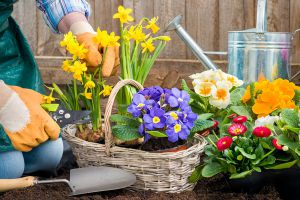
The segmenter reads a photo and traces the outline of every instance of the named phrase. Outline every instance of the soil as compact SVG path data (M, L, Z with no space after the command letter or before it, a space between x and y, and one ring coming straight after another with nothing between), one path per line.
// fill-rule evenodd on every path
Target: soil
M199 199L204 200L208 199L217 200L234 200L239 199L244 200L248 199L255 200L274 200L281 199L279 194L273 185L266 185L257 193L252 194L242 193L234 193L228 188L228 184L226 180L222 175L211 179L200 181L194 190L177 194L157 193L149 191L134 191L125 189L114 191L89 194L73 197L69 197L69 188L64 184L60 184L37 185L30 188L21 189L0 194L0 200L24 200L22 199L30 200L62 200L66 199L75 200L93 200L91 199L100 200L104 199L123 200L165 200L169 199L176 200L193 200ZM68 170L60 170L58 178L64 178L68 177Z
M168 138L151 138L145 143L141 145L140 149L146 151L156 151L160 150L171 149L179 146L185 144L185 141L179 139L178 141L173 143L169 141L168 142Z

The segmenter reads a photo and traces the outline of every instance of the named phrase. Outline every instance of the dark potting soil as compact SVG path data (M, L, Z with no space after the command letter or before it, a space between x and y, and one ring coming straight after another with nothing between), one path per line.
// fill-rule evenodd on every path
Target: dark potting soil
M145 143L140 146L140 149L146 151L154 151L170 149L177 147L184 144L185 142L186 141L180 140L176 141L178 142L173 143L167 140L169 139L165 138L151 138Z
M89 194L73 197L69 197L69 188L65 184L55 183L57 184L38 185L28 188L11 191L1 194L0 195L0 200L63 200L67 199L74 200L100 200L104 199L123 200L166 200L170 199L175 200L206 200L210 199L215 200L239 200L237 199L246 200L277 200L281 199L279 194L273 185L265 185L259 192L254 194L240 193L234 193L228 188L228 184L226 180L222 175L214 178L200 181L195 188L194 191L190 191L177 194L157 193L149 191L133 191L124 189L120 190L105 192ZM69 170L60 170L58 178L68 178Z

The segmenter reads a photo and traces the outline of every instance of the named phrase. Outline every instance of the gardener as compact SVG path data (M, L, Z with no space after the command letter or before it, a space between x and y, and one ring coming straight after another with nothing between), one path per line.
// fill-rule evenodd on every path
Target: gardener
M56 168L61 158L63 150L63 146L61 138L59 138L60 128L40 106L43 101L43 96L39 93L44 93L43 84L39 70L30 48L19 27L11 16L13 9L13 4L18 0L2 0L0 3L0 47L1 51L0 58L0 162L0 179L8 179L20 177L24 173L30 173L38 171L44 171L53 172ZM93 43L94 30L88 22L87 18L90 12L88 3L84 0L53 0L49 1L37 0L38 8L43 11L45 20L52 30L57 33L65 33L70 31L77 36L80 43L83 43L88 50L86 57L86 61L90 69L100 64L102 58L98 50L99 47ZM109 57L105 61L102 72L104 76L108 76L112 73L113 69L118 63L118 56L116 50L110 50Z

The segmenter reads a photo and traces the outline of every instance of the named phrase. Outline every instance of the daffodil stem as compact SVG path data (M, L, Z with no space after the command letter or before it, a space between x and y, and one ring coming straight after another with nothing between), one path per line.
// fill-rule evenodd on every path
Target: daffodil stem
M219 140L219 139L214 130L212 130L213 133L217 140Z
M73 79L74 91L75 105L75 110L79 110L78 100L78 96L77 87L76 79Z

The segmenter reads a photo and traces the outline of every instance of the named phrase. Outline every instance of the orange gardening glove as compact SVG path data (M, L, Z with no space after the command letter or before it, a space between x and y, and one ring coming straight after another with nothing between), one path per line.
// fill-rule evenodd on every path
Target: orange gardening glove
M43 102L43 96L35 91L28 89L21 88L16 86L11 86L11 95L4 105L0 110L0 122L11 141L15 149L24 152L30 151L31 149L48 140L49 139L56 140L59 136L60 131L60 127L56 123L41 106Z
M87 52L85 61L86 60L88 67L92 70L98 66L101 62L103 58L100 52L103 52L103 48L98 45L94 41L95 34L87 32L77 35L77 39L80 44L84 44L85 48L88 49L88 54ZM104 60L103 66L102 69L102 74L104 77L108 77L113 75L117 72L119 65L119 51L118 47L108 47Z

